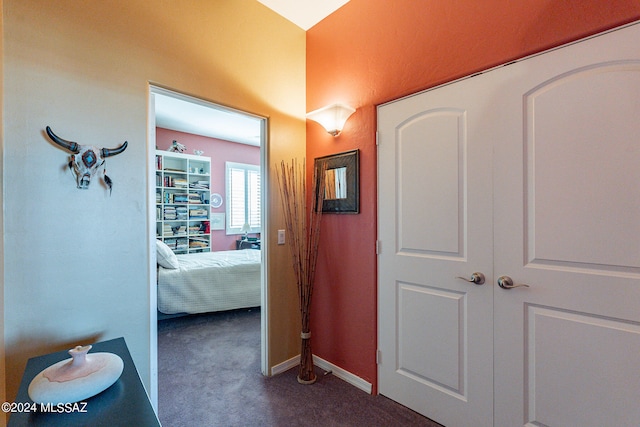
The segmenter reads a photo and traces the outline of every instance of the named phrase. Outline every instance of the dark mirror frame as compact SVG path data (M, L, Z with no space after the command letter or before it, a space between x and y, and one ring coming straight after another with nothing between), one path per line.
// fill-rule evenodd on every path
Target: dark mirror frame
M347 197L343 199L324 199L322 213L355 214L359 213L359 149L350 151L316 158L314 162L315 172L315 177L320 177L323 168L332 169L346 167L346 177ZM318 184L315 188L320 188Z

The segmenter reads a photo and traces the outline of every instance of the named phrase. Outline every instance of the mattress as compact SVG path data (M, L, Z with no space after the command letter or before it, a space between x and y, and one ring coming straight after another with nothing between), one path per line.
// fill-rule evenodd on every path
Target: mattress
M178 255L179 269L167 269L158 265L158 310L165 314L188 313L192 314L260 306L261 300L260 272L261 268L261 251L253 249L201 253Z

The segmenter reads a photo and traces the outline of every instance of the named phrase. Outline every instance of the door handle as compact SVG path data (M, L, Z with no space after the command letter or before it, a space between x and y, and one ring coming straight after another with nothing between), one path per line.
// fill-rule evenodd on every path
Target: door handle
M519 287L529 287L529 285L525 284L514 284L513 280L508 276L500 276L497 281L499 286L504 289L511 289Z
M474 272L471 276L471 278L467 278L458 276L456 278L464 280L468 282L473 283L477 285L481 285L485 283L485 277L483 273L479 272Z

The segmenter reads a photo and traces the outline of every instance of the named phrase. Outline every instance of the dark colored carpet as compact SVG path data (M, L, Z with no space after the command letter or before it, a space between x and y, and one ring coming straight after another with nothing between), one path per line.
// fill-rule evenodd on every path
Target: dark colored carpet
M438 427L438 424L382 396L372 396L332 375L326 375L317 367L318 381L312 385L299 385L296 380L297 370L293 369L273 377L263 377L260 370L260 309L253 309L192 316L159 321L158 331L159 419L164 427L187 426L418 426Z

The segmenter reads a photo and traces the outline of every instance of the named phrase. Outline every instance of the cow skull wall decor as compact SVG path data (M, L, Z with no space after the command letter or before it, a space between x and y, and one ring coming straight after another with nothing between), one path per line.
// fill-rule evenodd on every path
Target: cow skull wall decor
M91 179L101 167L103 171L103 178L105 183L111 193L112 185L112 181L106 174L106 170L104 166L106 158L112 156L122 153L127 147L128 143L126 140L121 146L112 149L108 148L103 148L99 149L93 146L85 145L81 145L75 142L65 140L55 135L49 126L46 126L46 132L53 142L72 153L68 166L74 173L77 183L77 188L82 189L88 189Z

